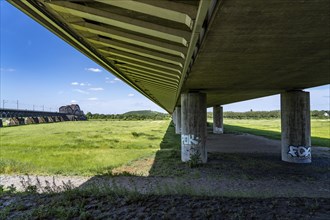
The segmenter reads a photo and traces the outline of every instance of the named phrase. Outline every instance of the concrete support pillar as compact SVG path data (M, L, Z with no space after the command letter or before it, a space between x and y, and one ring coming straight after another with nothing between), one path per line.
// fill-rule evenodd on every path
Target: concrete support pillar
M223 134L224 130L223 125L223 107L219 105L213 107L213 133L216 134Z
M0 127L3 127L3 123L1 117L0 120Z
M282 160L287 162L296 163L311 163L311 140L310 117L310 97L309 92L299 91L289 91L281 94L281 128L282 132L281 136L282 144L281 142L282 150Z
M181 107L176 107L176 112L175 110L176 114L176 118L175 116L176 121L175 124L175 128L176 134L181 134Z
M176 124L176 108L175 108L173 113L172 116L172 120L175 126Z
M194 160L199 159L199 163L207 163L207 152L205 147L206 139L206 120L207 116L206 99L206 94L202 93L188 93L186 94L181 94L181 118L182 122L181 135L181 158L183 162L189 161L193 158Z

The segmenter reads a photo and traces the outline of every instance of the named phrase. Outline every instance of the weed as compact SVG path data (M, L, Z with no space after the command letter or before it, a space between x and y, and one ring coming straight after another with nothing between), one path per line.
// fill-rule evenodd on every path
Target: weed
M199 166L200 166L200 165L202 162L201 157L201 153L196 149L191 149L190 160L187 162L189 167L191 168L195 168Z

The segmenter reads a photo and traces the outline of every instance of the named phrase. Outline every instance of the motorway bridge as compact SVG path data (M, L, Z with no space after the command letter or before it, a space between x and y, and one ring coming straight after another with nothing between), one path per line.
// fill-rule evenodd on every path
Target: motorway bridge
M69 1L53 0L7 0L12 4L100 65L173 115L177 128L182 137L182 160L187 162L192 154L199 154L203 162L207 162L207 154L205 150L206 128L206 108L214 106L214 133L223 133L222 105L226 104L281 93L282 127L282 160L295 163L311 163L310 116L309 93L301 90L330 83L330 0L320 0L299 1L291 0L115 0L73 0Z

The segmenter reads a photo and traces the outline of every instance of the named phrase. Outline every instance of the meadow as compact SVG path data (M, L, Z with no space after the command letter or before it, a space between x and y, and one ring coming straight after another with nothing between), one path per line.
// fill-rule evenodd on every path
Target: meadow
M18 173L41 174L88 175L103 174L109 172L114 168L134 160L152 155L159 149L159 145L170 122L168 119L164 121L84 121L29 125L13 127L6 127L0 129L1 138L0 143L1 148L0 169L0 173Z
M25 174L52 175L56 174L63 175L81 175L85 176L111 174L113 169L143 158L149 158L156 155L158 160L154 162L155 172L165 172L166 166L161 161L180 163L180 136L174 134L174 129L170 120L152 121L91 121L65 122L0 128L0 174ZM225 119L225 133L250 133L280 140L280 120L243 120ZM312 145L330 147L330 121L322 120L312 120Z
M224 127L225 132L234 133L247 133L274 139L281 140L281 135L280 131L281 129L281 123L280 119L261 119L257 120L245 119L224 119L225 126ZM319 146L330 147L330 121L323 119L311 119L311 126L312 146Z

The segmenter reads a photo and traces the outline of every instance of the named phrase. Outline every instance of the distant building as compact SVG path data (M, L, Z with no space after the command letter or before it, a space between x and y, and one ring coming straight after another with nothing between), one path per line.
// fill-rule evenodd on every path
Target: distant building
M80 108L78 104L70 104L72 105L61 106L59 109L59 113L63 113L67 115L67 117L71 120L87 120L87 119L84 113Z

